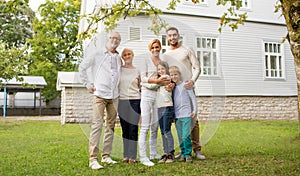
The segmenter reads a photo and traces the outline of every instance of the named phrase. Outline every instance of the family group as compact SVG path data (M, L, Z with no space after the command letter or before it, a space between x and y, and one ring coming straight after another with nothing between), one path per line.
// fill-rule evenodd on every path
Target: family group
M123 153L124 157L121 162L137 163L137 151L139 151L139 160L141 164L148 166L154 166L153 160L157 159L159 163L172 163L176 159L185 162L192 162L192 151L196 159L206 159L201 150L199 131L199 126L197 116L197 101L194 90L194 85L200 74L200 64L192 49L181 44L179 40L180 36L178 29L174 27L166 29L166 35L170 46L166 52L161 54L162 46L159 39L153 39L149 42L148 46L151 56L143 59L141 66L137 68L133 65L134 53L132 49L128 48L124 48L120 55L117 49L121 41L121 37L119 33L114 31L110 33L104 47L91 54L81 62L79 68L80 78L90 93L94 94L93 111L94 113L91 122L91 129L89 143L89 167L92 169L99 169L103 168L98 159L100 138L104 122L105 125L101 163L106 163L113 164L118 163L110 157L114 138L114 131L117 115L119 117L122 130L123 146ZM175 156L174 139L172 135L171 129L173 121L175 124L180 148L180 152ZM158 126L162 135L163 155L159 155L157 151L157 140ZM147 141L149 133L149 144L150 156L147 155Z

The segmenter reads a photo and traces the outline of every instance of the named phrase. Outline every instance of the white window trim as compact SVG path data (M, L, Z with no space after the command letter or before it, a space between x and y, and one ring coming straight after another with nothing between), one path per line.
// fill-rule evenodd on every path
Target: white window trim
M248 7L246 7L244 6L245 2L245 0L240 0L242 1L242 5L239 10L242 11L252 11L252 0L248 0Z
M283 81L286 80L286 76L285 61L286 60L284 52L284 43L281 42L281 41L265 39L265 40L262 41L262 57L263 65L262 63L263 69L263 77L265 81L272 80L270 81L279 80ZM266 74L266 65L265 58L266 54L265 49L265 43L275 43L280 44L281 53L280 57L281 55L282 77L267 77ZM278 62L278 61L279 60L275 61Z
M200 2L195 4L195 3L192 2L192 0L187 0L189 1L183 0L182 3L184 5L193 6L197 6L208 7L208 1L210 0L204 0L204 2Z
M200 77L205 78L210 78L219 79L221 76L220 58L220 50L219 41L219 37L215 35L210 34L208 35L201 35L195 36L195 51L194 51L197 58L198 58L197 55L198 48L197 47L197 39L200 38L212 38L216 39L216 66L217 74L215 75L203 75L203 61L200 60L201 72Z
M128 29L128 41L141 41L142 39L142 27L136 26L129 26ZM138 28L140 32L139 40L131 40L130 29L132 28Z

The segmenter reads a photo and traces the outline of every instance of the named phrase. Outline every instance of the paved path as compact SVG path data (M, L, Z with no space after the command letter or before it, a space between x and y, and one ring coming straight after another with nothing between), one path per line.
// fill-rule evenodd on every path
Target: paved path
M13 120L59 120L57 121L61 120L61 118L60 120L61 116L6 116L5 119L2 115L0 118L2 119Z

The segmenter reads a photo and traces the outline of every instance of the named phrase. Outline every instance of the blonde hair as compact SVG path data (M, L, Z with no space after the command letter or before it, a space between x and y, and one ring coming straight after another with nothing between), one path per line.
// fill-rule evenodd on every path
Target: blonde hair
M170 66L169 69L170 74L172 72L176 72L180 74L181 75L179 68L176 66Z
M133 57L134 55L134 54L133 50L128 48L124 48L121 54L122 59L123 58L123 54L127 51L131 53L132 53Z
M160 47L161 48L162 48L161 43L159 39L152 39L148 44L148 48L150 52L151 50L151 49L153 45L153 44L157 43Z

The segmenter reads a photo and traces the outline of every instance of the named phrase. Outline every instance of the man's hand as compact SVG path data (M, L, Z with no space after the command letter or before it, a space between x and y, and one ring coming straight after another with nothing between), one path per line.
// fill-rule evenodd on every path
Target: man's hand
M186 82L185 80L185 85L183 86L187 89L193 89L194 83L192 80L187 80Z
M91 86L93 87L88 88L88 92L90 93L94 93L95 90L96 92L96 90L95 86Z

